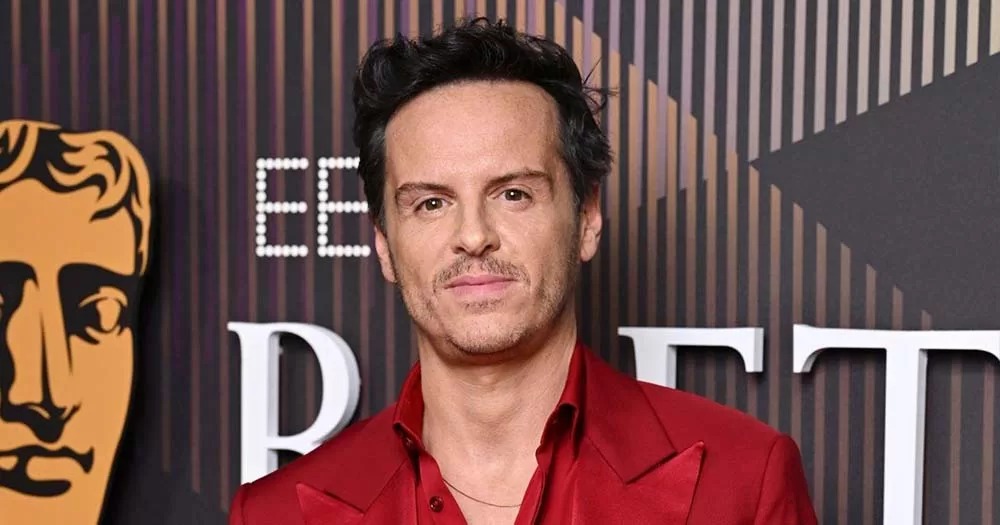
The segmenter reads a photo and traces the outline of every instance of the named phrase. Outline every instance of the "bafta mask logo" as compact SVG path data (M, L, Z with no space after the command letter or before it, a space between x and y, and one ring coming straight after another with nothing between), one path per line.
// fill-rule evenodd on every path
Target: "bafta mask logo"
M71 132L49 123L13 120L0 122L0 521L8 524L95 523L99 519L111 470L124 426L131 395L140 281L149 263L150 183L146 165L135 147L125 138L111 131Z

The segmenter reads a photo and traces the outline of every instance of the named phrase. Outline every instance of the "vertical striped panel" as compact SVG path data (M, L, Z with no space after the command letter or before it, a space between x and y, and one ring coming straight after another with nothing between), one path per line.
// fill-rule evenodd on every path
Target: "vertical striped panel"
M771 67L772 71L771 88L771 124L770 151L774 152L781 148L783 96L784 72L783 67L784 57L785 11L785 0L774 0L772 30L772 58Z
M99 47L98 51L99 77L99 98L100 124L102 128L107 129L110 125L110 103L108 63L110 59L108 40L108 0L98 0L98 29Z
M371 385L373 379L368 332L368 321L371 302L369 285L370 283L368 265L361 265L359 283L360 288L359 307L360 319L359 324L360 334L359 347L359 365L362 377L362 385L367 384ZM369 12L369 2L365 0L358 0L357 4L358 14L358 54L356 58L360 61L370 43L368 17L375 14ZM376 410L372 405L372 395L374 388L369 388L367 395L363 392L360 399L360 418L366 418L372 415ZM436 2L435 7L435 20L439 21L440 11ZM363 223L359 230L359 234L364 235Z
M136 140L139 135L138 122L140 112L139 101L138 58L138 7L137 0L128 0L128 60L129 82L128 88L129 92L129 125L128 134L132 140Z
M609 319L604 321L620 325L619 293L613 291L619 290L621 271L620 261L621 233L622 227L612 227L609 237L610 255L609 259L610 283ZM622 150L621 139L621 116L620 103L617 98L612 98L608 106L608 122L607 131L610 141L613 158L618 159ZM622 213L620 203L620 185L621 169L616 161L610 175L607 198L609 214L615 224L621 224ZM615 36L607 43L610 56L608 73L610 86L620 86L621 78L621 57L619 53L620 42ZM605 351L611 363L617 363L619 346L614 339L609 348ZM610 32L615 35L615 25L619 21L612 15ZM612 12L620 5L616 0L612 5Z
M990 55L1000 52L1000 0L992 0L990 12Z
M803 266L804 248L803 209L797 203L793 203L792 214L792 297L792 325L803 323ZM802 376L796 373L792 378L791 415L791 435L801 449L803 441L802 416Z
M995 420L995 387L998 368L994 362L991 366L987 366L984 375L983 404L983 425L982 448L983 452L981 482L982 487L981 494L981 513L982 523L993 523L994 477L996 443L994 430Z
M911 89L912 71L912 64L914 56L913 47L913 35L914 23L913 4L914 0L903 0L901 14L900 69L900 96L905 95L909 93Z
M230 445L231 441L229 421L232 409L229 396L230 390L229 370L230 352L228 343L229 335L225 327L230 317L229 298L229 237L225 235L218 235L218 297L223 300L218 301L217 321L219 358L219 403L220 409L219 450L226 451ZM216 128L217 173L228 173L228 144L229 137L227 103L228 94L227 55L227 29L229 22L227 15L225 0L217 0L215 4L217 25L215 67L217 71L216 88L217 130ZM227 510L230 503L230 455L225 453L218 454L220 479L219 484L220 495L219 504L223 510ZM218 197L218 213L215 220L221 225L228 224L229 213L227 177L218 177L217 193Z
M815 58L814 65L815 69L814 90L814 119L813 132L818 133L825 129L826 116L827 40L829 0L818 0L815 31Z
M668 152L667 163L666 208L666 259L665 263L667 276L667 326L674 326L678 323L677 308L677 266L678 262L677 251L678 244L677 221L677 195L678 191L677 152L679 143L678 130L678 110L677 103L672 99L667 100L667 142L666 147Z
M935 26L935 0L924 0L923 36L922 49L923 62L921 72L921 82L922 86L926 86L932 82L934 74L934 58L935 40L934 36Z
M812 495L816 515L822 519L825 514L825 466L826 440L825 417L814 417L814 445ZM826 314L827 302L827 229L821 224L817 222L816 227L815 309L815 326L822 327L826 326L827 320ZM826 414L826 367L818 365L814 371L814 414Z
M190 422L189 432L191 488L196 492L201 492L201 367L200 328L202 321L200 314L200 295L192 292L189 296L188 308L190 337L189 353L191 378L189 406ZM188 0L186 7L187 93L187 105L186 110L188 129L188 158L187 171L189 188L197 188L199 184L198 155L199 117L197 61L198 57L197 36L197 0ZM198 197L197 193L190 191L187 204L188 214L188 234L190 239L198 239L201 226ZM188 272L192 290L200 290L200 269L199 242L192 242L189 246Z
M601 327L605 321L601 313L601 309L599 305L603 304L600 286L592 286L592 294L590 300L590 304L594 313L590 327L591 331L591 343L600 349L599 345L601 340ZM603 263L601 256L596 256L590 263L590 269L593 280L599 282ZM604 88L602 68L588 62L593 69L593 85L599 88ZM591 42L591 48L599 51L603 50L602 40L595 34ZM585 61L590 60L587 56L585 51ZM592 16L592 6L590 6L590 13ZM592 59L596 63L596 57Z
M703 156L702 165L707 167L709 160L715 158L706 145L716 133L715 128L716 72L718 5L718 0L707 0L705 11L704 83L703 98L702 130Z
M409 16L409 20L407 36L414 38L418 37L420 32L419 27L420 13L418 7L418 0L403 0L409 4L403 4L408 6L407 12Z
M864 365L864 387L863 444L862 461L864 465L862 483L862 513L864 525L873 525L875 520L874 511L874 498L875 494L874 479L874 447L875 443L874 428L877 423L875 419L875 367L872 359L866 359ZM877 273L873 267L866 265L865 315L866 319L865 328L870 329L877 329L877 310L876 295Z
M943 68L943 76L947 76L954 73L956 61L956 42L957 36L956 32L957 20L957 0L944 0L945 4L944 43Z
M635 10L632 32L633 38L632 63L629 67L629 106L628 161L629 187L627 204L628 208L628 226L629 238L628 243L629 283L631 290L639 290L639 251L640 235L638 211L641 205L641 193L644 188L648 189L648 174L644 169L642 152L644 141L644 108L646 79L645 68L645 20L646 0L640 0L633 3ZM639 293L633 293L629 295L627 321L632 326L639 324Z
M748 181L748 202L747 273L747 311L746 326L759 326L758 312L759 302L759 248L760 239L759 234L760 208L759 201L760 177L756 168L750 166ZM758 388L760 384L760 378L756 375L748 379L747 392L747 412L755 417L759 417L758 404Z
M657 118L647 118L647 124L646 197L645 203L646 211L647 239L659 239L658 214L658 193L655 188L659 181L661 168L658 162L660 147L658 129L662 126ZM646 248L646 282L655 283L658 279L659 271L658 250ZM654 326L658 323L657 310L657 304L658 294L654 292L657 287L653 288L646 296L646 315L642 322L649 326ZM646 88L647 104L647 114L651 116L659 115L659 109L658 90L653 82L649 81Z
M337 2L331 8L331 31L330 36L332 81L333 85L331 113L332 131L333 138L331 152L334 157L344 156L344 126L336 125L345 105L344 77L334 73L345 69L344 58L345 51L340 39L347 24L345 20L343 3ZM332 262L332 289L328 292L333 296L331 318L333 329L342 333L345 331L344 311L348 306L344 298L344 259L337 257ZM344 200L342 176L330 181L331 188L330 195L334 201ZM342 214L335 214L327 221L331 221L331 240L335 233L344 231Z
M51 121L51 94L50 85L51 81L50 62L51 53L50 44L50 5L49 0L39 0L40 14L39 20L40 26L41 54L40 58L42 75L42 87L41 91L42 107L42 118L46 121Z
M848 61L848 51L849 47L848 40L850 5L845 1L838 1L836 69L835 121L838 125L847 119Z
M78 130L80 126L79 105L80 107L79 92L80 88L79 83L79 0L69 0L69 24L70 78L70 89L71 127ZM16 91L18 83L15 79L14 86ZM16 94L13 100L17 100ZM15 2L12 6L16 4L17 0Z
M546 35L546 0L535 0L535 33L541 35Z
M641 119L640 115L643 110L643 90L644 82L640 82L640 74L635 65L628 65L629 80L628 125L628 164L626 172L629 176L628 191L626 197L627 229L629 233L627 241L627 276L625 280L629 290L637 291L639 287L638 262L639 254L638 215L640 204L641 186L643 177L642 164ZM629 293L628 297L626 317L623 321L634 327L638 322L639 293Z
M709 135L705 148L707 152L705 170L706 185L705 204L706 223L705 262L705 326L714 328L717 324L717 247L718 225L718 175L717 171L718 145L717 135ZM708 381L707 383L713 389L716 381ZM714 374L714 363L710 366Z
M980 0L967 0L968 4L968 9L967 14L968 20L966 34L967 38L965 64L972 65L978 61L979 40L980 32Z
M960 477L961 469L957 467L961 464L962 400L962 361L956 357L948 356L951 361L950 380L950 399L951 403L949 408L950 420L949 451L949 468L948 521L949 525L955 525L959 523Z
M695 326L697 322L697 252L696 248L698 235L697 220L698 211L697 207L698 183L696 167L694 161L697 145L697 123L691 115L684 114L683 136L685 140L682 147L681 154L692 160L682 174L687 187L685 194L686 201L685 206L686 215L685 222L686 231L685 238L685 297L685 326ZM693 365L694 360L687 361Z
M718 190L717 175L718 143L716 135L711 134L705 147L707 162L705 167L706 185L705 201L706 229L705 254L705 326L714 328L717 324L717 244ZM718 401L716 371L717 367L715 358L711 357L706 367L706 374L707 396L711 399Z
M696 169L696 160L690 153L693 149L690 142L697 140L697 135L688 132L687 121L692 112L693 67L694 55L694 43L693 0L683 0L682 27L680 106L680 121L682 126L680 140L680 171L682 178L679 189L696 190L688 184L686 175L691 170Z
M860 115L868 110L870 80L869 78L870 66L871 6L871 0L861 0L859 11L858 26L859 37L857 71L857 114Z
M167 300L163 302L164 314L160 324L161 342L161 352L160 381L161 389L160 420L162 440L161 457L162 467L165 472L172 471L171 442L171 398L171 372L172 364L170 360L172 340L171 333L171 307L174 288L170 287L165 295ZM160 166L160 172L164 174L169 173L168 136L168 96L169 86L167 68L167 27L166 0L159 0L157 5L158 69L157 79L159 88L158 107ZM170 276L170 257L163 258L161 276Z
M890 61L892 33L892 0L882 0L880 13L881 21L881 25L879 33L879 43L880 47L879 62L879 88L878 101L879 105L887 103L889 99L891 62Z
M659 7L657 33L657 90L658 112L650 114L650 118L657 122L657 135L663 140L669 140L667 133L667 110L670 100L668 96L668 87L670 71L670 14L671 0L663 0ZM656 147L656 165L659 169L654 172L656 175L655 194L658 198L665 195L666 189L668 147ZM674 284L667 280L667 289L671 288Z
M553 15L554 21L553 25L554 29L554 34L553 38L556 43L564 47L568 47L566 41L566 19L565 7L562 3L557 1L553 5L554 14ZM576 62L579 68L579 61Z
M837 509L841 510L837 515L839 525L847 525L847 513L842 511L847 509L848 483L848 476L850 457L849 449L850 429L849 412L851 392L850 387L850 360L840 358L838 376L839 377L837 419ZM850 328L851 282L851 249L841 242L840 247L840 328Z
M302 98L302 116L312 115L315 102L314 85L314 50L315 46L314 27L314 0L305 0L302 6L301 28L303 37L302 44L302 83L304 94ZM317 194L315 170L317 162L315 147L315 118L302 118L302 148L301 152L309 163L309 168L301 174L305 179L303 196L311 209L312 196ZM305 299L304 320L310 323L316 323L318 319L316 312L316 259L308 256L303 262L305 269L304 288L302 292ZM314 359L308 359L303 368L303 380L305 401L303 426L308 428L317 411L316 402L317 386L315 381L317 372ZM305 239L309 240L317 238L317 223L312 220L303 220ZM387 28L393 26L387 23ZM312 243L307 240L307 246Z
M760 92L762 40L762 6L763 0L752 0L751 9L750 63L749 68L750 77L749 96L748 131L747 135L748 145L747 160L752 161L758 158L759 152L760 117Z
M769 304L769 321L768 332L772 335L768 338L767 359L767 373L769 393L768 422L773 428L779 428L780 414L780 375L783 371L780 355L782 337L781 294L781 281L782 277L781 266L781 190L772 184L770 190L770 219Z
M11 52L11 62L13 69L12 75L13 77L12 87L13 103L13 112L15 116L21 116L24 110L21 104L22 100L22 86L24 81L21 66L22 62L21 57L21 0L11 0L10 7L10 29L12 41Z
M734 0L729 0L728 24L727 77L727 89L726 106L727 110L726 129L726 140L725 145L728 159L729 152L737 152L737 134L738 116L737 97L739 90L739 28L740 24L739 13L740 3Z
M739 177L736 154L729 150L727 154L727 200L726 213L727 217L726 278L727 285L726 298L726 327L737 327L738 296L737 298L738 272L737 264L738 256L738 219ZM726 381L727 385L726 404L731 407L735 407L736 399L736 364L730 359L727 363Z
M795 21L794 67L793 107L792 130L792 143L797 142L803 138L803 133L805 77L806 66L805 62L806 34L806 0L796 0ZM861 0L865 2L871 0Z

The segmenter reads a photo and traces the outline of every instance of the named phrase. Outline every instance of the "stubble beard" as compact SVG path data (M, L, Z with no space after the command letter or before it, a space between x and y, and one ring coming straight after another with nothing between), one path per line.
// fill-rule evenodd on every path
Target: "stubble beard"
M530 285L527 276L513 265L493 259L470 260L458 262L436 276L433 296L422 299L407 291L409 287L403 278L390 251L389 255L390 263L397 278L397 287L408 313L419 330L427 332L426 325L436 322L443 330L442 337L445 343L462 354L477 355L487 355L499 353L520 346L554 326L567 308L574 308L575 289L580 275L581 264L579 260L580 240L574 229L573 240L561 256L560 277L543 281L536 301L527 308L536 313L527 319L519 319L511 326L497 326L497 321L488 313L503 307L507 299L498 299L466 303L463 307L465 314L480 316L467 326L457 328L449 328L448 320L435 315L436 310L434 300L440 284L467 272L469 267L480 266L494 273L519 278L518 285ZM424 306L418 311L414 306L422 301Z

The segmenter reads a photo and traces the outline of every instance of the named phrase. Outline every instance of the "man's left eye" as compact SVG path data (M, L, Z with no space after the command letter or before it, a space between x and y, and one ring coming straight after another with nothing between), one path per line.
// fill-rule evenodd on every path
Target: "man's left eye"
M523 191L518 189L509 189L504 191L503 196L505 200L512 201L520 201L525 199L529 196Z

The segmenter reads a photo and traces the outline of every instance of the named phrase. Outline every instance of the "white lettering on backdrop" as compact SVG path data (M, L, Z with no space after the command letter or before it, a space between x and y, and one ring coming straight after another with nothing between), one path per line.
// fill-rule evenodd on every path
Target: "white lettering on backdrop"
M245 483L257 479L278 468L276 450L290 450L304 455L345 427L355 413L360 391L360 378L353 352L340 336L323 327L296 323L233 323L227 326L239 335L242 364L242 462L241 481ZM873 349L886 351L885 449L883 514L885 523L922 524L922 509L927 350L976 350L988 353L1000 360L1000 331L900 331L824 328L796 324L793 328L793 373L809 373L818 355L827 348ZM727 347L735 349L742 358L746 372L757 373L764 371L763 328L695 328L619 327L618 334L633 339L637 379L675 388L677 347ZM293 436L277 435L279 337L283 332L298 335L307 342L320 363L323 393L318 417L309 429Z

